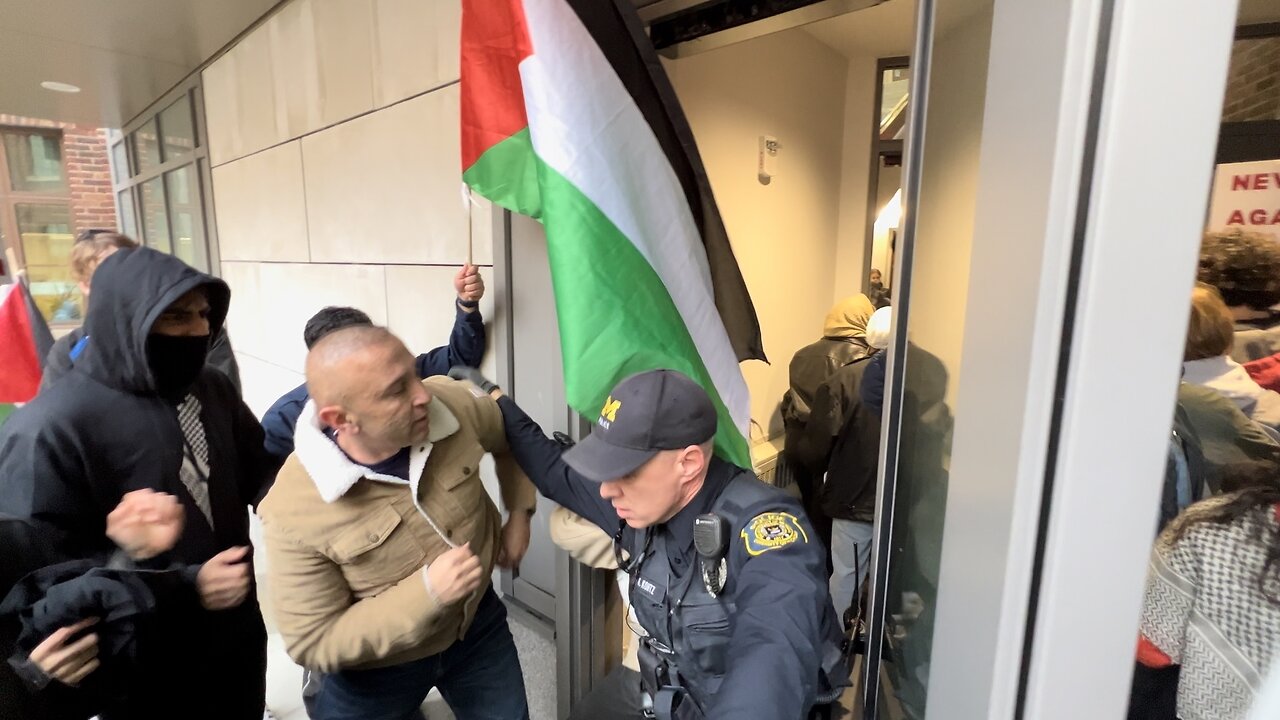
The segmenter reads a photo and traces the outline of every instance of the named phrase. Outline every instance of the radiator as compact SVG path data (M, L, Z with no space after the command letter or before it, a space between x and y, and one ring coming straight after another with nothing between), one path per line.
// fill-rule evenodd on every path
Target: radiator
M751 457L754 471L761 480L778 487L787 487L795 481L782 453L784 442L783 437L779 437L757 441L751 446Z

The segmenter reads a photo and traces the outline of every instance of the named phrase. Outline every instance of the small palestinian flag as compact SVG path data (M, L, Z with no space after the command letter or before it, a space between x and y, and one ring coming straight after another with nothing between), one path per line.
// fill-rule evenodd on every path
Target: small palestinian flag
M613 386L625 376L655 368L677 369L709 392L719 412L717 452L740 466L750 467L747 439L749 396L739 361L764 358L757 316L731 248L690 129L664 71L635 14L632 0L464 0L462 26L461 111L463 179L475 192L512 211L538 218L545 227L562 344L567 401L578 413L595 418Z
M20 403L29 401L36 395L41 381L43 363L54 341L48 327L24 283L19 282L15 284L0 286L0 403Z

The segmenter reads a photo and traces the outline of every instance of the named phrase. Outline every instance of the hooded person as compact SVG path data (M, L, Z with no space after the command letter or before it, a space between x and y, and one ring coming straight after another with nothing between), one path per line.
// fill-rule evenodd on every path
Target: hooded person
M96 269L106 257L119 250L139 247L138 243L127 235L101 230L86 230L79 235L71 251L71 275L78 285L87 305L91 297L92 281ZM41 392L69 372L89 343L87 327L83 325L70 331L55 342L47 354L40 386ZM226 332L224 328L213 334L207 362L212 367L224 373L240 392L240 379L238 366Z
M13 414L0 431L0 513L41 522L60 556L75 559L103 557L113 552L105 533L107 515L127 492L145 488L178 497L186 517L185 528L169 556L180 565L188 588L157 607L152 632L139 640L137 667L123 710L104 714L102 720L168 718L258 720L265 710L265 629L252 586L247 507L264 493L271 465L264 452L262 429L226 375L205 366L211 338L221 329L231 297L227 285L164 253L141 248L120 250L105 259L94 277L94 301L84 325L93 341L64 378Z
M831 524L819 508L818 491L821 470L810 469L796 453L805 432L818 388L840 368L868 357L876 352L866 341L867 326L875 310L874 303L864 294L856 294L845 298L834 305L826 316L822 338L800 349L793 358L789 366L790 389L784 394L781 404L781 412L786 433L784 455L794 474L807 513L826 547L830 548Z

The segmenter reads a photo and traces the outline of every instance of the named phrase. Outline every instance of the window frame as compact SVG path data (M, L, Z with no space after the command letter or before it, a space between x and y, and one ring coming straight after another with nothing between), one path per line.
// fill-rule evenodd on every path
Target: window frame
M24 191L14 189L9 171L8 152L4 143L0 141L0 234L9 239L5 246L12 248L20 267L26 268L26 255L17 220L16 208L17 204L58 204L66 206L70 217L75 221L67 169L63 131L58 128L33 127L16 125L0 125L0 136L12 134L39 135L56 139L62 151L61 164L65 188L60 192Z
M165 177L168 173L188 167L194 167L194 186L191 191L197 196L192 205L199 207L201 214L199 226L204 238L195 248L197 269L216 275L220 263L212 198L212 182L205 122L203 95L199 72L164 95L123 127L118 136L112 137L108 150L114 165L117 145L123 144L127 167L122 169L123 180L117 181L113 172L112 184L121 230L148 247L154 247L155 238L148 237L142 199L142 186L149 181L158 179L165 212L165 223L169 238L168 252L172 255L176 242L174 204ZM180 101L188 103L194 146L190 151L176 157L167 157L163 114ZM137 154L137 132L154 120L160 157L158 163L140 172ZM133 217L133 227L124 227L126 217Z
M886 140L881 137L881 119L885 71L911 68L911 56L892 56L878 59L876 65L875 93L872 109L870 165L868 171L867 209L865 218L863 264L861 275L856 284L864 292L870 291L869 278L874 250L875 222L880 209L878 202L878 193L880 174L880 164L883 158L896 158L900 165L905 151L906 138L912 131L909 120L902 140ZM914 88L909 86L907 98L908 106L906 111L909 119L909 108ZM888 277L893 278L892 268L880 268Z
M9 268L6 257L4 277L13 277L19 268L26 270L29 266L17 214L17 205L57 205L65 208L73 235L75 231L75 209L72 196L65 147L65 134L62 128L6 124L0 126L0 135L39 135L57 140L60 151L60 163L63 179L63 189L57 192L16 190L13 185L9 165L8 150L4 142L0 141L0 237L5 238L0 247L11 249L17 267ZM47 321L50 328L56 331L78 326L80 321L55 321L51 319Z

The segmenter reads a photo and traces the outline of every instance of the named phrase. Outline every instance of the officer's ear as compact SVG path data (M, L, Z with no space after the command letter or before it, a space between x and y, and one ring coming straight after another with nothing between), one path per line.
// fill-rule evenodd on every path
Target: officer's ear
M683 477L689 479L695 478L702 474L709 465L712 455L713 443L709 442L702 445L691 445L681 451L678 463Z

